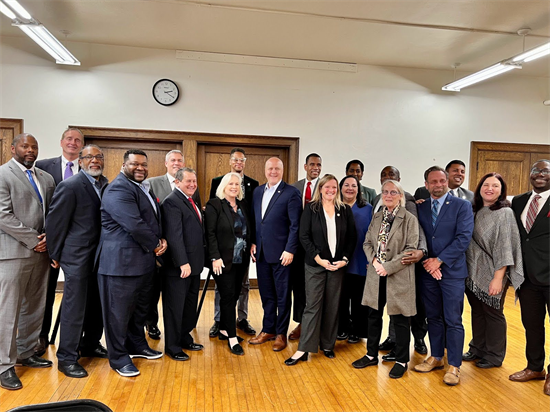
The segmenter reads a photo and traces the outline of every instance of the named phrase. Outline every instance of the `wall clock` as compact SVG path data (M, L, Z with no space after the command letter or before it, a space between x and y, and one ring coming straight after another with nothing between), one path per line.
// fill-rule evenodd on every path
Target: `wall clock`
M175 82L169 79L161 79L156 82L153 87L152 93L155 100L160 104L164 106L169 106L175 104L179 97L179 89Z

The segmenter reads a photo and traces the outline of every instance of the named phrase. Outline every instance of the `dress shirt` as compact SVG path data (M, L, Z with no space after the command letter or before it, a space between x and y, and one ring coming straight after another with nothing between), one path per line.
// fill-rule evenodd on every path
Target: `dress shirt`
M178 187L175 188L184 195L188 202L190 198L194 205L194 208L198 215L200 221L202 222L202 216L200 211L198 207L194 202L192 198L192 195L191 197L187 195Z
M280 184L280 180L278 183L270 187L268 183L266 184L265 189L262 200L261 210L262 218L262 220L264 216L270 202L272 198Z
M438 216L441 212L442 207L446 200L449 195L448 191L447 193L440 198L438 199L434 199L434 198L430 196L431 202L431 208L433 208L434 201L439 203L438 210Z
M304 187L302 195L302 204L303 208L305 205L305 198L307 187L308 182L311 182L311 197L313 200L314 190L315 189L319 178L316 178L310 181L308 181L307 176L304 183Z
M166 175L167 177L172 191L176 188L175 179L173 176L168 173Z
M65 177L65 171L69 160L67 159L62 155L61 157L62 163L61 162L62 171L61 175L64 181ZM77 174L79 171L79 167L78 158L71 162L73 163L73 164L71 168L73 173L73 176Z
M335 220L336 214L336 209L334 214L331 218L323 208L324 213L327 227L327 238L330 252L333 258L334 258L336 251L337 236L336 231L336 224Z
M542 197L538 200L538 204L537 217L550 195L550 190L545 191L540 193L537 193L533 191L520 217L525 228L526 226L526 219L529 207L534 197L538 195Z
M97 184L99 181L95 179L95 178L91 176L83 170L81 170L80 173L83 173L91 183L96 193L101 200L101 190L102 186L97 187L99 186Z
M43 199L45 198L44 193L38 180L36 177L36 173L34 165L30 168L28 169L22 164L12 158L11 160L22 170L25 175L25 176L28 180L27 170L30 170L32 173L33 179L39 191L42 198Z
M151 183L146 180L140 183L133 181L135 180L127 179L129 180L133 183L137 185L146 195L151 204L155 214L157 214L157 211L155 201L150 194L150 184Z

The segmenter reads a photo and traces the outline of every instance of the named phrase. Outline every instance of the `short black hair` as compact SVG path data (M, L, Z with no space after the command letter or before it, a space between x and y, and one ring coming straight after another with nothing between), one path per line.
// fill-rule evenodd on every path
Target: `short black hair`
M124 162L128 161L129 157L129 155L133 154L136 155L141 155L146 157L147 159L147 155L143 150L137 149L130 149L124 153L124 157L123 158Z
M464 162L460 160L454 159L456 160L452 160L446 165L445 170L446 171L448 171L453 164L457 164L462 165L465 169L466 167L466 166Z
M439 166L435 165L427 169L424 173L424 179L426 183L428 180L428 175L432 172L436 171L440 171L444 173L448 179L448 173L446 170Z
M313 157L317 157L321 159L322 160L321 156L319 154L315 153L311 153L306 157L305 162L305 164L307 164L310 158Z
M245 150L244 149L239 147L236 147L231 150L230 155L231 157L234 153L238 152L241 153L246 156Z
M356 159L349 161L346 166L346 174L352 164L357 164L360 166L361 170L361 172L364 172L364 165L360 160Z

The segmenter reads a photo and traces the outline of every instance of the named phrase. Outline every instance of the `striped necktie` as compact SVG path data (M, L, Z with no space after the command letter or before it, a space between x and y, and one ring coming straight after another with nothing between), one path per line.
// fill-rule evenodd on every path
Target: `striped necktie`
M537 215L538 211L538 202L541 197L541 196L537 194L534 197L530 204L527 214L526 219L526 229L527 233L529 233L533 225Z
M432 210L432 225L434 228L437 220L439 209L439 202L437 201L433 201Z
M30 182L38 197L42 206L43 203L43 199L37 186L36 183L33 178L33 171L29 170L26 170L27 175Z

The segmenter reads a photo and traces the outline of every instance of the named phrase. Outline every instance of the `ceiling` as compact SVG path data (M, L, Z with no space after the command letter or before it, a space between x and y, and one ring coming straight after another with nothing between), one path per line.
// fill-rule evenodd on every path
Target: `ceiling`
M473 72L523 51L523 38L515 33L521 28L528 27L533 30L525 40L526 49L548 42L550 38L550 1L508 0L395 0L297 0L293 1L271 0L63 0L18 0L27 10L61 40L164 49L210 52L415 68L450 69L453 63L460 62L459 72ZM525 65L520 75L550 77L550 56ZM0 15L0 35L5 36L24 36L20 30L11 26L6 16Z

